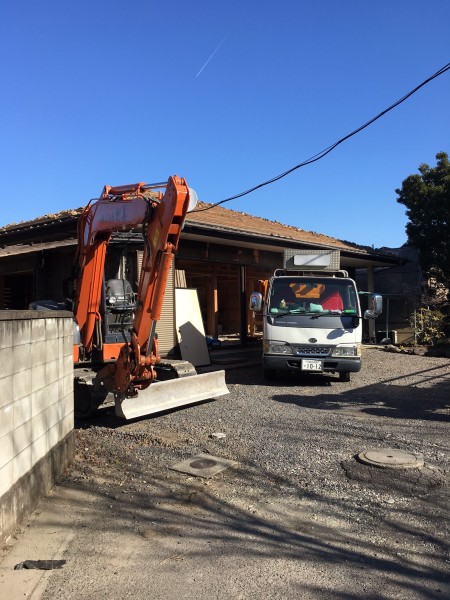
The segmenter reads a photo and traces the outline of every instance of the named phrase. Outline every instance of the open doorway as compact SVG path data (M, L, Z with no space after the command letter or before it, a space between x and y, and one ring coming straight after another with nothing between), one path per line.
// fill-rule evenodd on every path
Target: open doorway
M258 341L261 337L262 325L261 318L248 309L249 298L252 291L258 290L258 280L268 278L271 273L267 268L256 266L249 266L245 267L236 264L218 263L177 259L175 268L184 272L186 286L197 290L201 312L205 328L206 335L218 339L224 345L237 345L244 344L254 339ZM242 278L246 281L242 287Z
M3 310L28 310L30 304L33 300L33 272L28 273L10 274L1 277L0 286L0 308Z

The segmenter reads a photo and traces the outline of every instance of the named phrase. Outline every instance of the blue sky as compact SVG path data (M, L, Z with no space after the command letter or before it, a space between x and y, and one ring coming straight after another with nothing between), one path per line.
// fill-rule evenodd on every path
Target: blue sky
M0 97L0 170L2 193L0 226L83 205L100 192L104 184L117 185L139 181L164 181L173 173L184 177L204 202L216 202L261 183L312 156L349 133L411 90L450 60L450 2L446 0L324 0L315 3L302 0L183 0L99 0L43 0L36 2L18 0L0 3L1 92ZM395 189L424 162L434 166L437 151L450 152L450 71L425 86L410 99L321 160L225 207L361 244L396 247L405 243L405 208L396 202Z

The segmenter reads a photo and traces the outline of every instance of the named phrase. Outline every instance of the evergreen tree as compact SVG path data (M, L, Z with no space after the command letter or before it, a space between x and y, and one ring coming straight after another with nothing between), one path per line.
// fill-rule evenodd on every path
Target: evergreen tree
M407 244L418 248L420 252L420 264L425 274L433 278L448 289L450 288L450 164L448 155L444 151L436 154L437 164L434 168L426 164L421 164L418 169L420 174L414 174L407 177L403 182L401 188L395 190L398 195L397 201L407 207L406 214L409 220L406 226L406 231L408 238Z

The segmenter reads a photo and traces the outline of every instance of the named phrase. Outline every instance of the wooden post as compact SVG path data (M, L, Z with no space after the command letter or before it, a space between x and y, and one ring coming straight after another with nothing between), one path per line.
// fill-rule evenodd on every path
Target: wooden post
M217 338L218 336L218 300L217 277L216 273L212 273L207 279L207 334Z
M240 342L242 346L246 346L247 344L248 329L247 316L247 310L246 287L246 267L242 265L239 268L240 297Z

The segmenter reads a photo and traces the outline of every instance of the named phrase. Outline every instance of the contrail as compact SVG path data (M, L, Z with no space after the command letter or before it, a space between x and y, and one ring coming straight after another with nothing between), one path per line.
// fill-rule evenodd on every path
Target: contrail
M226 36L218 45L212 53L199 71L195 77L196 78L199 76L211 60L220 48L221 46L224 42L226 38Z

